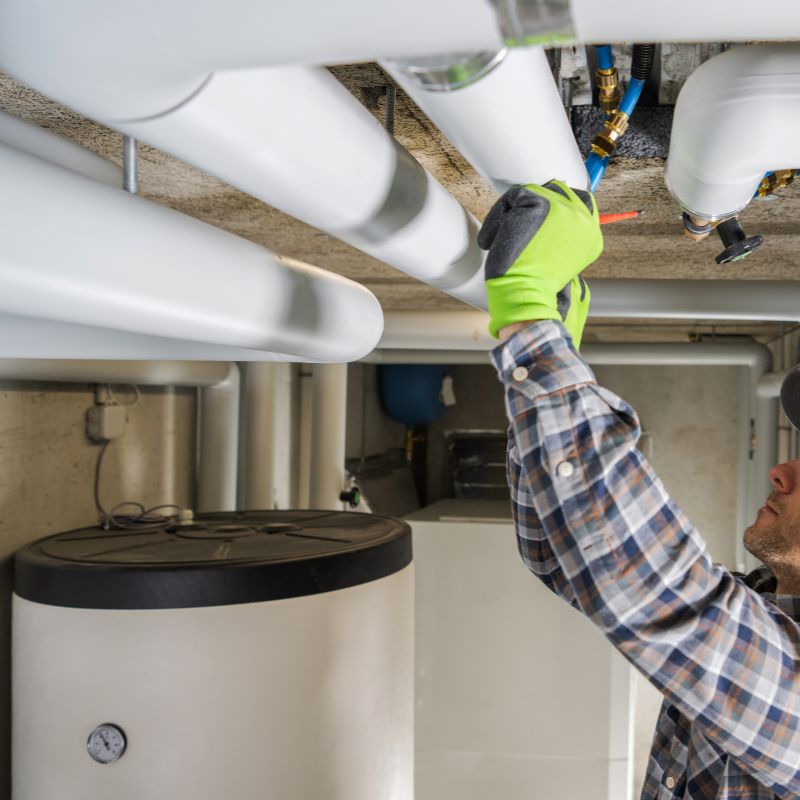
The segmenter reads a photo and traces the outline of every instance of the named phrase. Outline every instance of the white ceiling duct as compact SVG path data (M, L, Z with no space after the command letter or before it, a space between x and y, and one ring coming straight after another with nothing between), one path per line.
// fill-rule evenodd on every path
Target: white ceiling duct
M410 60L399 62L381 62L383 66L462 153L478 172L501 194L513 184L544 183L555 178L577 188L587 188L588 176L544 51L539 46L484 54L484 60L464 57Z
M302 359L350 361L372 350L382 331L382 313L376 298L362 286L314 267L281 260L259 246L188 217L9 148L0 145L0 168L5 186L15 188L0 195L0 214L4 220L3 247L0 263L0 311L4 313L156 336L283 353Z
M675 111L666 178L670 190L684 211L699 219L715 221L736 215L752 200L766 172L794 168L800 165L800 139L796 133L800 124L800 44L760 45L737 48L710 59L690 76L679 96Z

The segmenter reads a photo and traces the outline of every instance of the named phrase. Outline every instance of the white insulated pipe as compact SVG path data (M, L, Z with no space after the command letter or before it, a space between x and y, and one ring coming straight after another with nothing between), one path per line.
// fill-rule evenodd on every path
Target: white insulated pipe
M735 215L750 203L765 173L797 167L800 162L800 140L796 133L800 124L800 44L772 44L735 48L711 59L699 67L686 82L676 103L666 175L669 189L683 210L701 219L720 220ZM800 19L795 6L794 17Z
M106 81L98 81L98 102L119 112L118 118L147 115L153 86L161 84L161 112L173 107L199 86L197 78L215 71L276 64L328 64L498 49L502 44L501 25L490 0L374 0L368 4L357 0L309 0L299 3L240 0L160 3L156 0L107 3L100 6L90 0L80 0L67 4L49 0L0 4L0 55L2 68L56 98L59 94L50 90L61 80L57 74L65 64L83 61L87 76L101 63ZM546 39L549 31L536 6L561 10L570 20L576 42L681 41L764 41L800 38L800 25L794 0L775 0L757 5L747 0L709 0L700 7L691 0L633 4L624 0L561 0L544 5L537 0L503 3L515 17L531 19L532 26L526 33ZM128 53L129 70L116 68L122 48Z
M382 313L376 298L360 285L314 267L281 260L259 246L188 217L12 149L0 145L0 169L6 187L14 186L0 197L0 213L4 221L3 252L0 262L0 312L155 336L282 353L302 359L348 361L370 352L382 330Z
M41 127L24 121L0 110L0 143L80 174L104 184L116 187L122 187L122 171L120 167L107 159Z
M237 364L228 364L228 373L225 379L211 386L201 386L199 396L197 502L197 511L236 511L239 456L240 385L240 374Z
M644 280L598 279L590 281L592 296L590 316L596 318L786 321L800 321L800 284L789 281ZM488 334L488 313L476 310L455 311L391 311L386 313L384 331L378 349L489 350L499 342Z
M568 0L576 40L587 43L606 42L694 42L771 41L800 38L800 18L795 0L772 0L762 3L754 3L750 0L708 0L702 4L691 0L671 0L667 3L633 3L628 0L610 0L604 3L593 0Z
M549 64L542 47L530 47L505 51L505 55L487 74L466 86L449 91L429 90L405 71L402 63L385 61L381 64L481 175L501 194L514 184L545 183L553 179L564 180L569 186L584 189L588 186L588 176Z
M311 438L310 491L309 504L312 509L324 509L341 510L342 506L339 496L345 485L346 422L347 404L347 364L316 364L313 369L313 381Z
M221 362L58 360L38 359L0 359L0 379L18 381L49 381L71 383L117 383L147 386L176 386L198 387L200 391L197 476L197 510L234 510L236 505L239 411L239 388L237 365Z
M390 265L474 305L484 302L485 294L481 272L484 255L476 243L478 222L384 130L366 109L325 69L298 67L277 67L215 74L198 91L170 113L139 121L115 121L117 128L197 166L258 199L328 233Z
M242 507L248 509L293 508L292 502L293 430L292 365L284 363L249 363L244 366L244 385L242 409L242 425L240 441L243 452L241 475Z

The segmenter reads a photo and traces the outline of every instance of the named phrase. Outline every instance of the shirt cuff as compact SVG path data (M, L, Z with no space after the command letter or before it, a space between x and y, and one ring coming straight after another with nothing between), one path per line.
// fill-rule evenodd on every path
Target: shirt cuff
M530 398L546 395L573 386L596 382L593 372L573 347L571 338L561 322L548 320L533 323L518 332L492 351L491 358L500 379L507 387L515 389Z

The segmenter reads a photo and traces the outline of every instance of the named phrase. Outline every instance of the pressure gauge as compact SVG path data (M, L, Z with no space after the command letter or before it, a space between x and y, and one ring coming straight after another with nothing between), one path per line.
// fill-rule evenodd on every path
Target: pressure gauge
M87 743L87 748L90 755L97 762L103 764L111 764L120 759L126 750L126 739L122 729L112 723L104 723L96 727L89 736Z

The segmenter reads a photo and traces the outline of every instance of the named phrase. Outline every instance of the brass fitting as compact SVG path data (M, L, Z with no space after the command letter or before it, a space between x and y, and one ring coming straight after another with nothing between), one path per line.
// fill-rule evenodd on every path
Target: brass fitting
M598 69L596 72L596 85L599 93L598 100L600 108L607 113L609 113L617 109L621 100L621 94L619 86L619 74L616 66L609 69Z
M629 116L618 109L611 112L608 118L605 122L602 130L597 134L592 143L592 152L599 156L604 158L612 155L620 138L624 135L628 128L629 122Z
M797 170L791 169L777 171L771 175L764 178L761 183L758 190L759 197L765 197L773 194L779 190L788 187L795 179L797 175Z
M684 234L691 240L696 242L701 241L708 237L714 228L714 224L710 221L684 213L683 216Z

